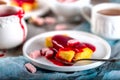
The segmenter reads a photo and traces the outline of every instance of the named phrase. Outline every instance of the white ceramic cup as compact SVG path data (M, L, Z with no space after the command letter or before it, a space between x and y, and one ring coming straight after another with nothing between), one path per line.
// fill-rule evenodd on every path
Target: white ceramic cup
M75 20L73 19L79 16L80 18L80 9L84 7L85 6L90 4L91 0L77 0L74 2L67 2L69 3L64 2L60 2L57 0L47 0L45 1L46 3L57 17L62 20L64 21L65 19L65 21L68 20L66 21L73 20Z
M27 27L25 22L23 18L24 12L23 14L23 10L19 7L15 7L6 5L0 5L0 49L8 49L16 47L21 44L26 40L27 32Z
M114 15L116 16L112 15L106 15L99 13L98 12L98 11L108 9L120 9L120 4L118 3L101 3L94 6L91 6L91 17L88 17L84 12L84 10L82 10L82 14L88 21L89 23L90 21L91 27L91 32L93 32L93 33L98 35L107 39L111 39L113 40L120 39L120 15Z

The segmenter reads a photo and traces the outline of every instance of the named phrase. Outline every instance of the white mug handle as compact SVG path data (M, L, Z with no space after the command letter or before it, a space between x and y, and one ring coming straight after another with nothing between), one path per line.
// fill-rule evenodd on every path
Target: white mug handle
M90 23L91 23L91 13L93 5L91 4L87 5L86 5L82 8L80 10L81 15ZM86 10L89 14L90 12L90 17L86 12Z

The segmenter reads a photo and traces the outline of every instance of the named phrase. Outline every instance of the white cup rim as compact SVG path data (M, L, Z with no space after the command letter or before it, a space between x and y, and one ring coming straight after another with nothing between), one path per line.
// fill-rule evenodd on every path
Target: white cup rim
M113 18L120 17L120 15L108 15L110 16L98 13L99 10L107 9L114 8L118 9L118 7L120 7L120 4L118 3L100 3L102 4L95 5L92 9L92 13L95 14L96 14L102 17L106 17ZM103 8L103 6L104 6L104 7ZM120 8L119 8L119 9L120 9Z

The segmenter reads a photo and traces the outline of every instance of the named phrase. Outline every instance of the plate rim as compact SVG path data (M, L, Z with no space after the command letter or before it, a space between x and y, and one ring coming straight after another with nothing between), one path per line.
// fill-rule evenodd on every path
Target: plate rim
M105 45L106 46L107 46L108 51L109 49L108 54L102 59L106 59L110 58L111 52L111 48L107 41L98 36L88 32L80 31L68 30L65 30L61 31L51 31L42 33L35 36L26 41L24 45L23 46L23 55L28 58L31 62L39 67L42 68L55 71L70 72L76 71L89 70L87 69L78 69L81 67L85 67L86 66L91 67L89 69L95 68L103 64L104 63L106 62L95 62L90 64L79 66L59 66L55 65L57 66L48 65L39 63L37 60L30 58L25 51L26 51L25 48L27 47L27 43L28 45L31 41L35 40L40 36L51 33L62 32L75 32L89 35L99 39L99 40L103 40L102 41ZM40 64L38 65L37 65L38 63ZM73 69L74 67L74 71ZM40 65L42 66L39 66ZM46 66L48 67L45 67ZM60 70L61 69L63 70Z

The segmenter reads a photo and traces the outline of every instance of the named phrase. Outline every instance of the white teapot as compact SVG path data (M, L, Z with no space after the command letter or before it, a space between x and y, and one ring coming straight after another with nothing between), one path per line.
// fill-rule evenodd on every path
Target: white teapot
M0 49L8 49L16 47L21 44L26 40L27 32L27 27L25 22L23 18L24 13L22 9L19 7L12 6L6 5L0 5Z

